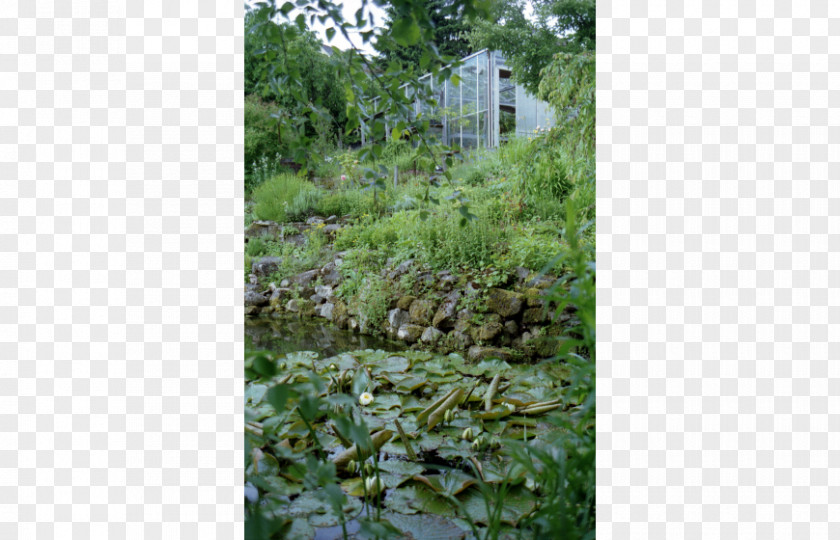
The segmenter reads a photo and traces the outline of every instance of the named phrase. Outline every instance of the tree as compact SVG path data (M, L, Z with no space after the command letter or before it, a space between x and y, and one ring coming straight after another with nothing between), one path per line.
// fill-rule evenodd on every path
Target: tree
M469 37L470 42L475 49L488 48L501 51L512 68L514 79L536 96L538 92L542 70L550 64L557 53L576 53L595 50L595 0L496 0L493 7L493 18L488 21L477 21ZM532 17L526 17L526 9L532 7Z
M342 138L347 120L345 94L340 74L342 70L340 61L325 53L322 44L314 33L290 23L275 22L267 10L251 10L246 13L245 24L246 33L245 46L245 94L255 96L276 106L276 114L292 119L297 123L297 136L312 140ZM283 147L289 147L285 143L295 138L280 130L275 130ZM307 114L310 105L322 108L326 114L316 117ZM283 76L293 76L296 83L294 92L290 85L280 82Z
M434 45L441 56L450 56L456 59L469 55L473 50L468 40L468 34L472 27L471 23L467 22L458 6L449 0L421 0L417 3L429 14L430 21L429 36L424 36L428 43ZM410 67L419 68L423 50L422 45L402 46L383 40L376 44L375 49L381 54L376 63L384 69L393 61L405 68ZM386 9L385 34L392 34L396 25L400 20L394 5L389 5Z

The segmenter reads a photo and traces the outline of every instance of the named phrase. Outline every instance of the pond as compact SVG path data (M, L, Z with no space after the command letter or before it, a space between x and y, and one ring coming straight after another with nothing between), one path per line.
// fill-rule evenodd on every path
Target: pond
M284 354L300 351L316 351L323 356L332 356L342 353L356 350L377 349L392 352L405 350L405 343L374 336L364 335L341 329L334 325L316 320L299 319L291 318L247 318L245 326L245 350L268 350L277 354Z
M309 321L256 319L246 322L246 450L248 454L246 496L271 519L285 527L285 538L342 539L342 520L348 538L363 538L367 527L386 525L401 538L474 538L493 529L499 538L520 537L519 528L538 507L540 479L524 467L516 468L506 450L535 440L549 445L560 429L544 415L560 408L561 382L565 376L564 366L556 361L524 366L493 359L471 364L458 354L441 355L405 349L404 343L355 334L326 324ZM359 463L351 432L338 415L365 426L377 451ZM336 492L342 499L340 503L329 504ZM341 490L329 492L330 482ZM313 476L321 479L320 486L313 484Z

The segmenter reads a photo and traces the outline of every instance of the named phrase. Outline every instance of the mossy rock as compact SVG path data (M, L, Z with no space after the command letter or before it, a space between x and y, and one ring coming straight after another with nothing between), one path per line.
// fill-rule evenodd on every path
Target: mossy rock
M488 310L503 317L511 317L517 315L522 309L524 302L524 296L523 294L496 288L492 288L489 292L487 299L487 306Z
M399 329L397 333L397 338L410 343L416 343L426 329L422 326L413 324L403 324Z
M436 306L432 300L422 300L418 299L413 301L410 306L409 311L410 316L413 323L424 326L430 326L435 313Z
M526 301L528 307L541 307L544 305L544 301L543 297L544 293L539 289L535 287L532 287L525 290L524 294Z
M524 311L522 318L522 322L525 324L538 324L544 322L546 318L546 315L542 307L535 307L533 308L529 308Z
M409 311L411 304L417 299L415 296L407 295L402 297L397 301L396 308L406 311Z
M474 345L468 349L468 356L471 361L480 361L494 358L505 361L512 359L514 355L509 351L504 349L478 345Z
M474 340L478 342L487 342L491 341L495 338L502 332L504 328L502 324L498 322L489 322L474 329L472 335Z

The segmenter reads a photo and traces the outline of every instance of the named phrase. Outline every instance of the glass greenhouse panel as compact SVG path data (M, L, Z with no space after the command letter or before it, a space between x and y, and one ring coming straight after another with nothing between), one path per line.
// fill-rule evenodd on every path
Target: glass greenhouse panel
M548 104L538 99L513 82L511 71L500 53L486 50L462 59L462 64L455 72L460 80L457 86L451 79L437 84L429 74L421 78L422 83L436 98L437 106L422 101L418 98L415 102L414 112L429 121L429 135L438 137L443 143L466 148L493 147L513 136L532 136L538 127L547 128L554 124L552 111ZM373 103L371 116L380 116L385 112L380 104ZM406 86L405 91L410 96L412 91Z

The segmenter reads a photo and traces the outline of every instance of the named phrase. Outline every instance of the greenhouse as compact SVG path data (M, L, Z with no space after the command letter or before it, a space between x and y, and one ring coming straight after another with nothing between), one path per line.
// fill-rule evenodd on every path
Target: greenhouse
M465 149L493 147L513 136L526 136L539 127L549 127L553 125L553 116L547 103L536 98L511 80L511 71L500 53L485 49L462 59L462 65L456 70L460 80L457 84L451 80L438 87L430 74L420 78L437 93L438 107L432 108L419 101L415 101L415 113L430 119L429 134L437 138L444 144L455 145Z

